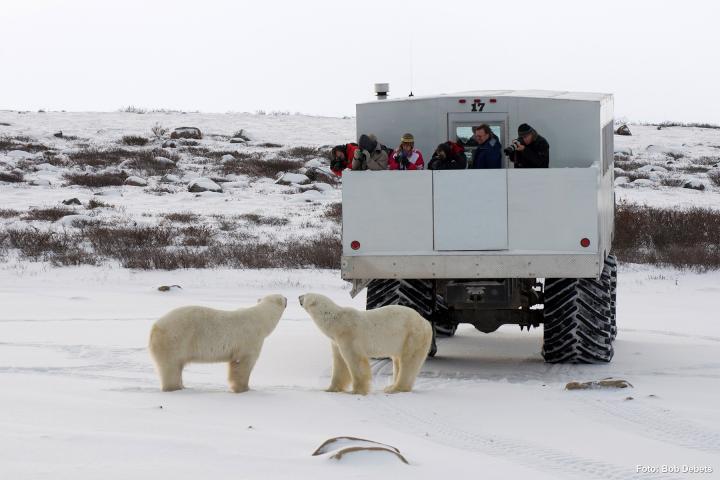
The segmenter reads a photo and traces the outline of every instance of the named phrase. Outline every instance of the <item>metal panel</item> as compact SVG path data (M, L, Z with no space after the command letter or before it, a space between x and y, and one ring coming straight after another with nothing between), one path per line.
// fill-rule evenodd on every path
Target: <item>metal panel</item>
M352 279L385 278L417 279L428 278L448 279L467 278L539 278L552 277L583 278L598 277L601 270L599 256L595 254L546 254L542 252L528 252L523 254L496 253L459 255L447 254L425 255L385 255L347 256L342 257L341 266L342 278L348 280Z
M387 252L427 252L433 250L432 171L410 171L406 172L390 171L367 171L359 172L347 171L343 176L343 254L354 255L366 252L378 253ZM359 250L353 250L350 245L354 240L360 243Z
M435 250L502 250L508 248L507 221L507 170L498 169L494 170L475 170L437 171L433 173L434 242Z
M586 253L598 251L599 240L598 229L598 167L585 168L547 169L516 169L506 170L508 177L508 224L509 246L510 250L537 250L549 252L558 251ZM580 244L581 238L588 238L591 245L584 249Z

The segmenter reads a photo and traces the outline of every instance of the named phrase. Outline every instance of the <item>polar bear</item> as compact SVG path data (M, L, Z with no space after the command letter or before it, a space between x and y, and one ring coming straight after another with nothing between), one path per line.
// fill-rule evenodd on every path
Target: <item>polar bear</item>
M333 366L331 383L328 392L344 392L352 383L352 393L365 395L370 392L371 376L369 357L389 357L393 360L394 383L385 389L385 393L410 392L427 355L432 341L432 328L429 322L411 308L393 305L366 311L362 311L352 308L340 307L327 297L319 294L308 293L299 297L300 304L309 314L320 330L332 340Z
M250 374L258 358L265 338L271 334L277 325L287 305L287 299L281 295L275 294L261 298L255 306L229 311L218 310L199 306L188 306L174 309L156 321L151 330L149 342L149 350L155 362L164 392L183 389L182 372L185 365L194 362L200 363L229 362L229 384L232 391L238 393L247 391Z

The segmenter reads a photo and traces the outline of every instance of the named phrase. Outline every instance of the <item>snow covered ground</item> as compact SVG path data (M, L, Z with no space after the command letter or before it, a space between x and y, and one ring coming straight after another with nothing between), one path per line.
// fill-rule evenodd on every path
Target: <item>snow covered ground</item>
M366 397L325 393L330 373L330 345L296 302L298 294L318 290L345 304L363 307L364 296L351 300L336 271L266 271L192 270L165 272L88 267L49 269L37 263L0 270L2 304L0 322L0 477L5 478L266 478L389 478L612 478L684 478L680 475L637 473L637 466L683 465L713 468L713 474L696 474L696 478L718 478L720 443L720 341L714 306L720 292L720 273L699 275L644 267L623 268L618 300L620 328L613 363L601 366L547 365L541 359L541 329L525 332L508 327L488 336L464 326L454 338L440 340L438 357L427 360L414 393L387 395L381 391L393 369L385 360L374 361L375 391ZM268 340L252 377L250 393L236 395L227 391L224 365L192 365L185 372L186 391L161 393L146 346L150 325L162 312L187 303L229 308L250 304L262 295L281 291L290 301L283 319ZM410 465L378 458L346 463L310 455L324 440L339 435L356 436L394 445L408 458ZM595 380L611 376L628 380L635 388L609 391L565 391L566 382ZM161 284L181 284L182 290L158 292Z
M374 360L375 392L365 397L325 393L330 373L330 346L297 303L297 296L310 290L326 294L343 304L364 307L364 293L351 300L348 287L334 270L238 270L222 269L143 271L118 268L112 264L57 268L7 255L0 267L0 479L189 478L519 478L546 479L719 478L720 467L720 334L716 304L720 294L720 272L702 274L634 265L621 266L618 296L618 337L612 364L588 366L543 364L541 354L542 329L523 332L506 326L489 336L464 325L453 338L439 340L439 356L426 362L413 394L384 395L381 388L389 382L393 367L385 360ZM58 206L60 201L77 196L83 206L68 207L106 222L160 224L167 213L188 211L199 215L198 222L216 225L221 217L247 213L289 219L286 227L244 225L268 237L322 231L337 233L337 227L318 213L341 198L337 186L304 192L300 185L278 185L273 180L226 175L222 194L193 194L185 186L199 176L220 176L212 163L184 148L180 149L176 183L149 175L147 187L123 186L93 189L66 185L62 175L80 167L44 165L46 154L0 152L0 172L21 168L25 182L0 184L0 208L25 212L33 208ZM117 144L123 135L147 135L157 122L167 127L196 126L206 135L199 145L211 151L263 152L270 158L291 147L333 145L354 139L354 120L241 114L119 113L96 114L0 112L0 137L29 137L25 143L40 143L62 156L90 147L134 149ZM185 372L186 390L162 394L146 346L151 322L175 306L198 304L227 309L250 304L267 293L283 293L290 301L282 321L268 340L251 379L251 392L238 395L228 393L223 365L191 365ZM618 183L617 199L683 209L696 204L720 209L720 189L710 179L720 148L720 130L630 125L633 137L615 137L617 150L627 157L617 178L646 166L663 167L633 174L649 182ZM310 455L327 438L343 435L362 437L398 447L411 464L376 456L339 461ZM628 380L633 389L566 391L566 382L598 380L607 376ZM31 220L0 215L1 228L73 229L71 222ZM252 136L248 144L229 144L229 139L241 128ZM703 184L702 191L663 179L681 177ZM97 198L115 207L86 209L89 200ZM160 293L157 286L174 284L183 288ZM704 469L706 473L684 474L684 468ZM75 140L53 137L58 129ZM663 466L677 467L677 472L662 473ZM320 159L301 159L316 166Z

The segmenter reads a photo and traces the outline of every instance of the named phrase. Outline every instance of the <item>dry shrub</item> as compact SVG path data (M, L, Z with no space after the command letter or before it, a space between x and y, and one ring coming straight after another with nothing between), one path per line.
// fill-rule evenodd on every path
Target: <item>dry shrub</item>
M720 267L720 212L711 209L695 208L687 210L672 210L621 203L616 209L614 249L621 261L636 263L648 263L703 270Z
M163 215L165 219L173 222L188 223L196 222L199 220L199 216L197 214L190 212L174 212L172 213L168 213Z
M95 199L91 199L88 203L87 208L93 210L91 209L102 208L114 208L114 206L105 203L101 201Z
M223 162L222 169L223 174L242 174L254 178L275 178L278 173L296 170L303 166L301 161L280 158L270 159L263 159L259 157L250 157L252 158L240 159L229 162Z
M293 147L280 153L284 156L292 158L302 158L303 160L307 160L320 157L325 158L329 153L329 151L317 147L301 146Z
M18 183L23 182L24 178L22 173L18 172L0 172L0 182Z
M121 142L126 145L135 146L142 146L146 145L150 140L142 136L132 135L127 135L122 137Z
M0 209L0 218L12 218L20 216L21 212L17 210L11 209Z
M716 186L720 186L720 170L714 170L708 173L708 177Z
M82 173L70 173L63 175L70 185L76 185L88 187L94 187L117 186L123 185L126 178L127 178L127 174L123 172L107 172L103 173L88 174Z
M331 204L326 207L323 216L337 223L341 223L342 219L342 202L337 202Z
M278 226L282 226L286 225L290 222L287 218L279 217L273 217L263 216L256 214L250 213L242 214L237 216L239 219L248 221L250 223L257 225Z
M54 222L65 216L76 213L73 210L62 207L51 207L49 208L33 209L26 213L23 219L26 220L32 220L49 221Z

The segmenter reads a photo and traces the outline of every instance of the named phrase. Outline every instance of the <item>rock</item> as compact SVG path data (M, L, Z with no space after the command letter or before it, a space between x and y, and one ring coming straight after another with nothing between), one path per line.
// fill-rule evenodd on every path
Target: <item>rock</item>
M178 176L171 174L167 174L162 177L160 181L166 183L177 183L181 181L181 180Z
M234 161L236 160L234 156L230 154L226 154L221 157L221 160L223 163L228 162Z
M632 156L633 152L631 148L629 147L616 147L614 150L614 154L628 156Z
M620 177L616 177L614 183L616 185L618 185L627 184L629 181L628 177L624 176Z
M696 179L689 179L681 186L684 188L696 190L701 191L705 190L705 186L700 180Z
M319 168L323 166L323 162L316 158L313 159L309 160L303 165L307 168Z
M118 168L122 170L125 169L131 168L133 166L134 162L134 160L132 159L122 161L119 165L118 163Z
M326 183L318 182L314 184L314 185L316 189L322 192L330 191L335 189L336 188L331 185Z
M637 179L629 183L632 185L637 186L645 186L649 187L654 186L657 184L655 182L649 179Z
M656 172L667 173L668 169L664 167L656 165L646 165L637 169L638 172L647 173Z
M162 148L177 148L177 142L176 142L172 140L165 140L162 144Z
M631 132L629 128L626 124L622 125L616 129L615 134L623 136L632 136Z
M16 160L26 159L30 159L34 158L35 155L31 153L25 151L19 150L14 150L10 151L5 154L6 156Z
M193 192L204 192L209 191L211 192L222 193L222 188L215 182L209 178L204 177L200 177L193 180L188 184L188 191Z
M246 144L247 142L248 141L244 139L239 137L234 137L230 139L229 142L233 144Z
M189 139L202 139L202 133L198 128L194 127L180 127L173 130L170 137L172 139L178 139L182 138Z
M67 215L57 220L57 223L69 227L76 226L79 224L95 223L99 221L95 218L84 214L73 214L71 215Z
M333 184L338 182L338 177L328 169L330 167L326 167L308 167L305 174L309 178L314 181L320 181L328 183Z
M148 184L147 180L137 176L129 176L124 182L125 185L143 187L147 186Z
M182 287L178 285L174 285L166 286L168 285L163 285L159 287L158 286L158 291L165 292L173 290L182 289Z
M42 163L35 166L34 165L34 170L37 171L43 171L56 172L60 170L58 167L48 163Z
M171 167L175 166L175 162L169 158L159 156L161 157L155 157L154 160L158 165L166 167Z
M66 205L81 205L81 201L77 198L70 198L72 199L67 199L62 201L63 204Z
M53 136L57 138L63 138L63 132L61 130L54 133Z
M37 179L32 179L29 183L30 185L35 186L51 186L51 181L45 178L35 178Z
M308 183L310 180L308 176L302 174L292 173L284 173L277 179L276 183L281 185L304 184Z
M55 155L54 158L55 161L60 163L65 164L69 163L70 159L70 158L67 154L61 153L62 154Z
M622 379L606 378L599 381L581 382L570 382L565 386L566 390L579 390L584 389L607 388L623 388L632 387L634 386L627 381Z

